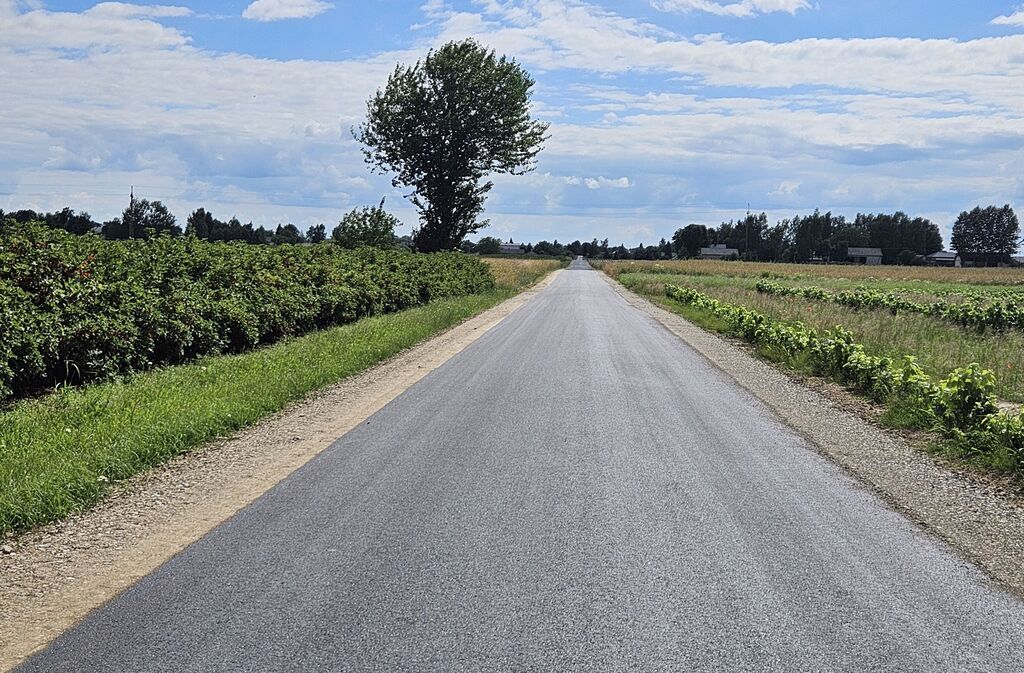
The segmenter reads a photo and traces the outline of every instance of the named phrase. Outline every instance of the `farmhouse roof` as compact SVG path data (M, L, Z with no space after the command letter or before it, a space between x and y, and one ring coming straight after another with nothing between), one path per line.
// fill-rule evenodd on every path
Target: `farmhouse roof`
M953 251L938 251L930 254L925 257L935 260L955 260L959 256L957 252Z
M855 257L881 257L883 253L880 248L853 247L849 247L847 253L848 256Z

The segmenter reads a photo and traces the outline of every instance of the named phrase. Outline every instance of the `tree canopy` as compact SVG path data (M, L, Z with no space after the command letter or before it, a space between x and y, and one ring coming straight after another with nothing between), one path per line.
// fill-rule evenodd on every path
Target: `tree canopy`
M983 209L979 207L961 213L954 224L952 231L952 247L963 256L983 257L987 261L1003 261L1013 255L1021 241L1019 221L1010 205L1005 205L1001 208L990 206Z
M456 249L465 236L481 229L488 223L478 219L493 182L483 180L490 173L523 174L533 169L549 125L531 119L530 98L534 81L516 61L500 57L473 40L447 43L412 66L398 65L383 88L368 100L367 120L355 134L363 144L366 161L381 173L394 172L393 185L413 188L410 198L421 218L421 227L414 233L417 249L424 251Z
M699 254L700 248L704 246L707 241L708 231L704 225L694 224L690 224L685 227L676 231L672 238L673 248L676 255L681 258L686 257L695 257Z
M176 225L176 219L160 201L150 201L143 199L135 200L123 211L122 216L104 224L103 229L103 236L108 239L120 240L132 238L147 238L152 234L156 235L165 234L178 235L182 233L181 228Z
M324 224L317 224L309 227L306 232L305 237L307 242L313 244L318 244L325 241L327 237L326 232L326 228Z
M187 217L186 234L210 241L242 241L253 244L262 244L271 243L274 234L262 227L255 227L253 223L243 224L235 217L226 222L221 221L203 208L198 208Z

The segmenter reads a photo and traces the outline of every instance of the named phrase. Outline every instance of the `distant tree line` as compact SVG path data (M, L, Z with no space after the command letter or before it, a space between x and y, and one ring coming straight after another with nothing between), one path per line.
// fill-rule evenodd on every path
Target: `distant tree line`
M303 232L292 223L278 225L274 231L256 226L251 222L244 224L235 217L223 222L204 208L198 208L188 216L184 230L178 224L175 216L159 201L133 200L120 216L103 223L98 223L86 212L77 213L68 207L56 212L42 212L26 209L6 213L0 209L0 221L37 222L78 235L94 234L110 240L144 239L159 235L190 236L210 241L238 241L250 244L278 245L283 244L318 244L328 240L327 226L323 224L312 225ZM341 247L352 248L363 246L386 248L398 246L411 247L411 237L396 237L394 229L402 223L383 209L383 201L380 206L369 208L358 208L345 215L331 233L330 240Z
M584 242L577 240L567 244L545 241L521 246L524 252L552 256L577 255L599 259L628 260L666 260L698 257L702 248L720 244L736 251L735 259L772 262L846 262L849 248L877 248L881 250L883 263L908 265L922 262L925 256L944 249L942 236L937 225L922 217L912 218L903 212L870 214L859 214L851 221L842 216L816 210L813 214L785 219L769 226L766 213L750 214L741 219L724 222L715 228L692 223L675 231L671 239L648 245L641 243L635 247L609 245L609 240ZM952 244L964 260L980 264L1008 263L1021 242L1019 224L1011 206L991 207L961 213L953 228ZM500 240L486 237L475 244L465 243L462 249L487 254L500 248Z
M784 219L771 226L765 213L749 214L740 220L731 220L714 227L694 223L676 230L670 240L633 247L610 245L608 239L566 243L543 241L519 245L525 253L542 256L582 256L598 259L664 260L698 257L702 248L720 244L736 251L736 259L775 262L847 262L849 247L880 248L884 264L919 264L924 256L944 249L939 227L924 217L910 217L903 212L856 215L855 219L816 210L813 214ZM415 247L411 236L396 237L395 229L402 224L381 205L351 210L328 235L326 224L312 225L303 232L292 223L278 225L274 231L233 218L223 222L201 207L189 214L184 231L161 201L133 200L118 218L99 224L87 213L67 208L47 214L25 209L7 213L0 210L0 220L36 221L76 234L94 233L112 240L146 238L155 235L187 235L211 241L240 241L251 244L317 244L329 240L340 246ZM953 226L951 245L965 261L981 264L1009 263L1021 242L1019 221L1011 206L975 208L961 213ZM503 241L485 236L475 243L463 240L461 250L483 254L498 254Z
M702 247L720 244L737 251L737 258L754 261L804 262L821 261L843 262L847 260L848 249L852 247L880 248L885 264L906 263L943 249L943 241L937 225L922 217L912 218L903 212L871 214L859 214L850 222L843 216L816 210L813 214L784 219L771 226L765 213L751 214L740 220L724 222L715 229L694 223L676 231L672 239L673 250L678 257L697 257Z

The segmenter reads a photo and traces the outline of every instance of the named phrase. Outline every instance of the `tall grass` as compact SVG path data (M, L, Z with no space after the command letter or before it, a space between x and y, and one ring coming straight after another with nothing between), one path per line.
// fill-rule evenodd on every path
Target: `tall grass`
M618 279L632 290L654 297L663 297L666 283L695 287L713 298L750 308L778 320L797 321L818 329L828 329L840 325L854 333L857 341L865 346L870 354L898 358L907 355L915 356L927 373L937 378L943 378L957 368L976 362L997 373L997 394L1007 401L1024 402L1024 334L1017 332L978 333L952 325L934 317L916 314L892 315L888 310L854 310L839 305L815 302L797 297L782 297L760 294L753 288L757 278L734 278L719 276L686 276L658 273L652 274L622 273Z
M646 272L733 277L754 277L799 279L804 278L820 279L825 278L846 279L860 281L925 281L935 283L944 283L978 285L1024 286L1024 269L998 268L961 268L845 265L818 265L720 261L721 260L688 260L656 261L595 261L605 272L615 278L622 273Z

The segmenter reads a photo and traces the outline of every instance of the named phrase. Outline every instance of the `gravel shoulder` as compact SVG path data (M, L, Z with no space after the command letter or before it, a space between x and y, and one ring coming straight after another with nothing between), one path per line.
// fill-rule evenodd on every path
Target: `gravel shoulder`
M1024 499L1004 482L953 466L913 446L907 439L865 420L871 414L860 400L831 385L806 385L726 339L704 329L626 289L603 273L599 274L626 301L668 329L764 403L787 424L803 436L824 455L853 474L897 510L923 528L950 544L962 557L980 567L1000 585L1024 597Z
M526 291L366 371L327 388L233 436L211 443L124 483L94 508L42 529L0 542L0 671L9 670L100 605L104 604L251 502L365 420L433 370L456 355L553 282L561 271L555 271Z

